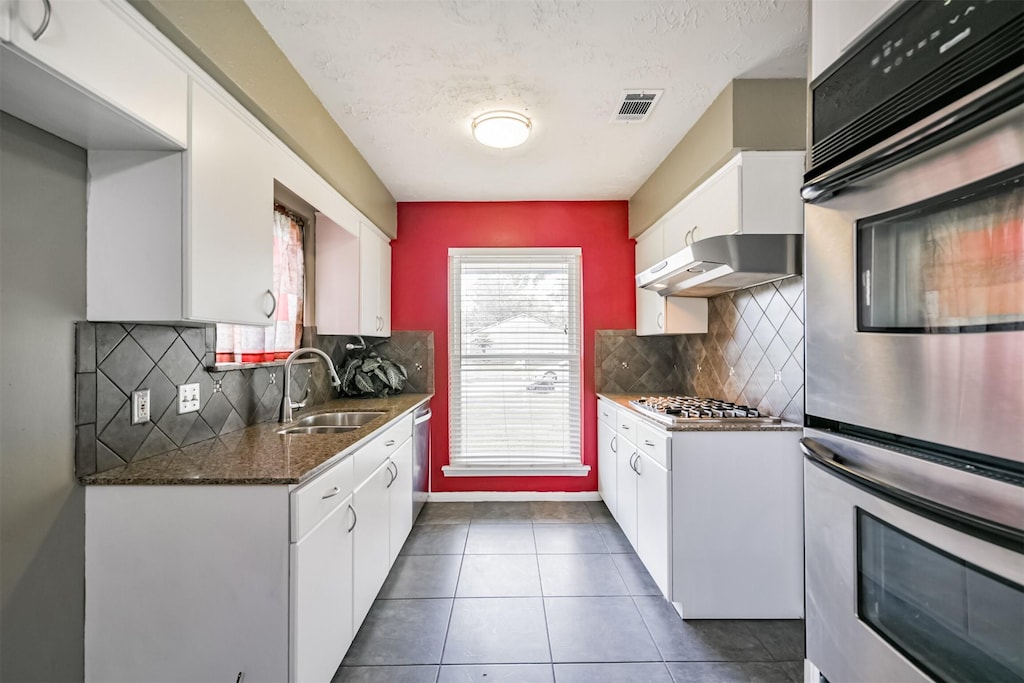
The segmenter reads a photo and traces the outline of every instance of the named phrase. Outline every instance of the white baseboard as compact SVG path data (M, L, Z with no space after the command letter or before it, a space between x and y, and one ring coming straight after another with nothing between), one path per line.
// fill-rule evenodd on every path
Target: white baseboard
M428 502L480 502L503 501L598 501L602 499L598 491L571 492L533 492L529 491L509 492L493 492L489 491L467 492L429 492L428 497Z

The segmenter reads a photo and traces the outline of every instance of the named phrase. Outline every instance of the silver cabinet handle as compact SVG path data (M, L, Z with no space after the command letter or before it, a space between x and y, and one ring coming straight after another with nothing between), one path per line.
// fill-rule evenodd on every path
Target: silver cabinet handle
M658 329L663 329L663 320L664 316L663 312L659 312L656 321L656 325Z
M388 447L390 447L394 445L395 443L396 442L392 439L385 442L385 446Z
M52 9L50 0L43 0L44 10L44 17L39 27L32 34L32 38L34 41L38 41L46 31L50 22Z
M699 233L699 226L695 225L691 231L691 245L698 241Z
M638 454L635 452L631 455L629 463L630 468L636 473L639 474L636 466L636 462L639 458Z
M619 426L624 430L629 431L629 426L623 424Z
M322 499L328 499L334 497L340 493L340 489L338 486L334 486L330 491L322 496Z
M353 520L351 526L346 530L350 533L353 531L357 524L358 519L357 514L353 506L349 503L348 508L352 515Z
M637 452L637 456L634 462L634 470L637 475L642 475L641 458L640 454Z
M394 482L397 478L397 472L393 472L391 469L391 465L394 464L393 461L390 461L387 466L388 473L392 476L385 488L390 488Z
M610 447L613 453L617 453L617 436L613 436L610 442Z
M275 314L277 306L277 299L272 290L269 289L265 291L270 297L272 302L272 306L270 312L265 315L269 319Z
M655 445L654 443L646 439L644 441L645 446L654 447Z

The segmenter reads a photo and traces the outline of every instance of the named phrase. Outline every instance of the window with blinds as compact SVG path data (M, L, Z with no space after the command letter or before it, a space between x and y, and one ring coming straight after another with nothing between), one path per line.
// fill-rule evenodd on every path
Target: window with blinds
M581 464L580 434L581 392L581 281L579 249L449 249L450 465L444 468L446 476L585 474L590 468Z

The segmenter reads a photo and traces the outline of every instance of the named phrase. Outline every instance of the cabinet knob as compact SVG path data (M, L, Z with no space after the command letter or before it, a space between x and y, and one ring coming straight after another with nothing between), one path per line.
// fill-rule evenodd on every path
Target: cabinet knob
M52 9L50 0L43 0L44 10L44 15L40 25L32 34L33 41L38 41L46 31L50 22Z

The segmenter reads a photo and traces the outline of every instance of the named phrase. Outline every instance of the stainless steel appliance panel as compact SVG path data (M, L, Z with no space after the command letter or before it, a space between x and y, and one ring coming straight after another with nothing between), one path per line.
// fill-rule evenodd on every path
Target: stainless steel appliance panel
M973 566L1018 586L1024 585L1024 556L1014 551L937 522L853 484L809 458L804 463L805 488L806 616L807 656L828 680L847 683L883 681L925 683L934 679L884 639L859 612L858 593L860 568L865 560L857 530L860 511L955 558L964 558ZM805 433L812 441L839 456L838 461L869 478L884 481L894 474L901 489L906 484L912 496L927 495L942 504L976 517L994 513L1017 528L1024 527L1024 498L1019 487L927 461L820 430L807 429ZM953 588L941 584L944 577L929 557L924 562L910 551L896 560L910 566L922 589L937 595L935 611L968 608L973 584L967 574L951 577L959 583ZM976 634L996 656L1020 654L1014 644L1022 625L1012 623L1010 628L995 628ZM934 653L943 649L936 641L929 648ZM1015 609L1004 612L1012 621ZM1004 636L1011 638L1009 644L1000 640Z
M415 522L427 500L429 488L430 422L432 413L428 403L416 410L414 414L413 441L413 464L412 468L413 486L413 521Z
M1009 331L966 334L926 334L857 332L856 229L858 219L902 208L1024 164L1024 107L1020 106L907 162L858 183L822 203L806 205L806 414L1024 463L1024 331Z

